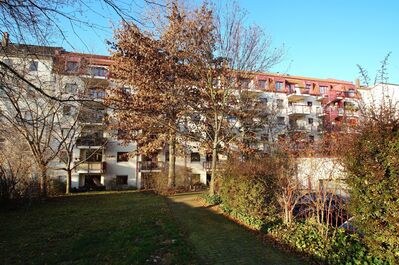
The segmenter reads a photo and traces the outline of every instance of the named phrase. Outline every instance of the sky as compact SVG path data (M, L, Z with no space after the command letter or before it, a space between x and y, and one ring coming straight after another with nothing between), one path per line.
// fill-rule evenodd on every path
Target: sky
M286 53L284 61L270 70L272 72L321 78L331 78L352 81L359 77L358 64L367 70L373 80L384 57L391 52L388 68L389 83L399 83L399 21L397 17L399 10L399 0L249 0L238 0L240 6L248 11L248 24L254 23L262 27L266 33L271 35L275 46L285 45ZM112 28L118 25L120 19L113 10L98 1L90 1L91 11L80 14L102 27L94 31L89 28L75 28L75 34L68 24L63 25L69 34L68 43L62 42L56 44L64 47L68 50L101 54L108 54L109 47L104 40L112 40ZM137 0L131 5L128 0L123 0L129 13L134 17L139 17L143 10L142 0Z

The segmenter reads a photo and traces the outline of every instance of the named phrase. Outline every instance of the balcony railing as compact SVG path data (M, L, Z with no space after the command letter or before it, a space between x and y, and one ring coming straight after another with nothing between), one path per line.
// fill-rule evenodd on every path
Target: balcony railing
M305 105L291 105L290 107L289 105L288 112L287 110L288 115L307 115L311 114L311 106Z
M106 162L97 161L93 162L86 161L77 165L76 169L75 167L75 171L76 171L84 173L102 173L105 171L106 167ZM77 163L79 163L78 161Z
M160 171L164 166L164 162L160 161L139 161L139 170L142 171Z
M106 143L107 139L103 137L99 137L93 136L94 137L86 136L85 137L81 137L77 138L76 142L76 146L102 146Z

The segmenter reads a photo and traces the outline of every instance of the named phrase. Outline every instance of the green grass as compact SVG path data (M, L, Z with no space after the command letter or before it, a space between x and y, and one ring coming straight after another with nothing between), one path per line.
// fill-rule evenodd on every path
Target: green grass
M150 194L134 192L126 193L101 194L82 196L75 196L54 198L44 202L38 202L26 208L10 210L0 212L0 264L154 264L195 264L196 260L191 248L184 239L163 197Z

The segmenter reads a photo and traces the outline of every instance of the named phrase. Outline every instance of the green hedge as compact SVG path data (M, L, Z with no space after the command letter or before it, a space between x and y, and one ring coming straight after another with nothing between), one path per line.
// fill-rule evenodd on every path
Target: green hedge
M357 234L349 234L342 229L334 230L330 230L327 237L323 237L320 233L319 224L308 222L302 223L294 223L290 226L280 225L273 227L270 233L281 242L288 245L297 251L301 252L313 257L318 260L336 265L337 264L359 264L366 265L393 264L388 261L384 261L372 255L370 251L361 239Z
M266 223L277 219L279 214L278 204L276 195L277 187L276 175L271 167L271 161L267 159L242 162L238 161L230 161L220 177L221 182L219 192L224 207L236 216L240 216L241 219L248 219L261 220ZM259 221L247 221L257 223ZM251 216L248 218L243 216Z

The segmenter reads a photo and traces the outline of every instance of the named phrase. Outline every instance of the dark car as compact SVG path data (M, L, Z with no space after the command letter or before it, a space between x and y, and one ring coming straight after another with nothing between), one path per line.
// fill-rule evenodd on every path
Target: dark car
M323 219L322 221L336 227L340 226L343 223L348 219L348 210L347 212L348 201L347 197L331 193L313 192L309 192L297 198L297 202L293 210L293 213L296 219L301 220L314 217L318 217Z

